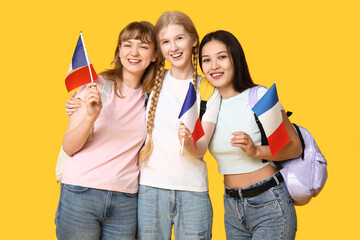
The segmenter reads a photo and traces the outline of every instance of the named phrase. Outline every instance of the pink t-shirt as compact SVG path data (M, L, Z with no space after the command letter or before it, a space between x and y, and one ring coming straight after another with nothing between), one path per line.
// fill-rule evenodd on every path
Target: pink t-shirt
M138 153L146 137L145 111L144 102L144 96L142 88L132 89L122 83L121 90L124 98L120 98L112 91L94 125L92 141L86 142L82 149L78 152L69 157L63 172L62 183L70 184L99 189L131 193L136 193L138 189L138 179L139 175L138 158ZM77 97L83 98L86 93L86 88L84 85L78 92ZM100 75L97 81L99 91L101 90L104 80Z

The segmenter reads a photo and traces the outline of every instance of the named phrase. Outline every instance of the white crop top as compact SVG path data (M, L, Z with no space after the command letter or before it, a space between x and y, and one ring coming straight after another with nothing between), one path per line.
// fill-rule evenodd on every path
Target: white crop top
M254 115L249 104L249 88L241 93L233 97L226 99L222 99L218 117L218 121L212 138L209 146L209 150L216 160L221 174L237 174L253 172L269 164L269 161L264 162L260 159L248 157L246 153L240 148L231 146L230 141L233 136L232 133L238 131L244 131L251 137L255 146L261 145L261 134L255 120ZM257 92L258 100L268 91L264 88L259 88ZM249 116L252 116L249 121L243 129L240 129L249 118Z

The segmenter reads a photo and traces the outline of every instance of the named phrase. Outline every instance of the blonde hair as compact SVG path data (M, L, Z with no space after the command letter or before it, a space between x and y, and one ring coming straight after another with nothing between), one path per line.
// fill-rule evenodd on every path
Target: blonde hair
M128 24L120 33L118 38L118 42L116 46L115 54L113 62L115 68L106 70L100 73L105 79L114 81L114 89L115 93L118 97L123 98L121 94L121 85L123 81L123 66L121 63L119 53L120 55L119 47L122 43L122 42L130 39L134 39L139 40L146 43L153 43L155 47L155 52L157 51L156 36L154 25L149 22L145 21L138 22L133 22ZM145 92L150 92L154 84L154 80L156 72L157 66L157 62L151 62L149 66L146 69L140 81Z
M183 26L185 30L190 36L193 42L197 42L196 46L194 47L192 52L193 56L193 83L196 90L197 88L197 67L198 59L199 37L195 27L191 19L187 15L182 12L178 11L171 12L166 12L160 16L155 26L156 36L159 36L159 33L162 29L171 24L177 24ZM162 86L164 75L165 60L163 56L159 46L158 51L159 65L157 71L154 85L152 98L148 110L147 129L148 137L146 143L141 150L139 156L139 165L144 164L149 156L153 150L152 132L154 125L155 114L160 93ZM159 38L158 40L158 44L160 47Z

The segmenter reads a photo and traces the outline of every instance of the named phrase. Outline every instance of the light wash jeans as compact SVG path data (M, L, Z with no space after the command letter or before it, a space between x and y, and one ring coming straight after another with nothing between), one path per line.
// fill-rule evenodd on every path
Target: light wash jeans
M176 240L206 240L211 239L212 223L213 213L210 198L208 192L197 192L161 189L140 185L138 196L138 240L167 240L171 239L172 227L174 224L174 235Z
M280 182L277 186L273 187L266 191L254 197L243 198L240 193L241 199L236 199L224 194L225 220L226 239L229 240L247 239L262 240L277 240L281 239L286 240L294 239L295 237L297 226L297 221L295 209L292 200L284 183L285 182ZM244 188L242 189L249 189L257 186L269 180L269 178Z
M118 239L125 240L133 240L136 234L137 214L137 194L132 194L95 189L65 184L61 184L61 188L60 199L55 219L56 227L56 235L59 240L73 240L77 239L82 240L114 240Z

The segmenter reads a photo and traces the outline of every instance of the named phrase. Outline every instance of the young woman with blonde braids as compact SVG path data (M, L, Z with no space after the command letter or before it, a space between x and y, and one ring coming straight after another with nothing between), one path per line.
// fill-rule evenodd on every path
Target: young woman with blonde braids
M174 225L174 234L176 239L211 239L212 219L212 207L208 192L207 167L202 158L206 151L216 123L220 102L220 95L216 89L207 103L207 109L202 119L202 124L205 134L197 143L197 150L193 145L192 141L186 141L184 145L184 151L181 155L181 143L183 136L179 134L179 129L183 126L178 119L181 108L188 90L189 82L193 82L198 94L198 104L200 104L200 99L198 87L202 78L197 75L197 66L199 39L195 26L189 17L181 12L176 11L163 13L158 20L155 27L159 50L158 55L161 61L147 108L147 130L148 136L147 141L140 153L140 185L138 195L138 234L137 239L141 240L148 239L171 239L172 228ZM165 59L171 63L171 70L164 71Z

